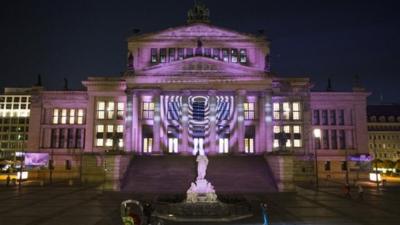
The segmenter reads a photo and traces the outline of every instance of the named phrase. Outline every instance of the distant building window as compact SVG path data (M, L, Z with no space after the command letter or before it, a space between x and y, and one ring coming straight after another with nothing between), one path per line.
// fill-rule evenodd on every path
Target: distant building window
M103 101L98 101L97 104L97 119L105 119L105 102Z
M330 131L331 137L331 148L333 149L337 149L337 132L336 130L332 130Z
M247 63L247 53L246 49L240 49L240 63L244 64Z
M212 57L216 60L220 60L220 49L216 48L214 48L213 51L213 56Z
M231 62L233 63L237 63L238 61L238 50L236 49L231 49Z
M279 120L280 118L280 104L278 102L274 102L276 103L273 103L273 116L274 120Z
M54 124L58 124L59 113L59 109L53 109L53 113L52 122Z
M75 118L76 114L75 113L75 109L70 109L69 112L69 124L74 124L75 122Z
M142 118L145 119L153 119L154 115L154 102L143 102L142 109Z
M167 49L165 48L161 48L160 51L160 62L162 63L166 63L167 61L167 57L166 59L167 55Z
M178 60L183 60L184 58L184 49L182 48L178 48Z
M342 108L340 111L339 109L338 120L338 124L340 125L344 125L344 111Z
M301 147L302 145L301 139L302 141L301 134L301 126L297 125L294 125L293 128L293 146L296 147Z
M328 111L326 110L322 110L322 125L328 125Z
M67 120L67 109L62 109L61 112L61 124L66 124Z
M169 51L169 62L172 62L176 60L176 53L174 48L169 48L168 53Z
M151 153L152 151L152 147L153 139L151 138L146 137L144 138L143 139L143 152L146 153Z
M113 101L108 101L107 104L107 119L113 119L114 117L115 105Z
M243 103L244 117L244 119L248 120L252 120L255 119L255 103L253 102L245 102L247 103Z
M336 125L336 111L334 110L330 110L329 114L330 120L330 125Z
M159 51L155 48L151 48L151 62L153 63L157 63L158 61L158 56L157 51Z
M282 105L283 111L283 115L282 119L287 120L291 119L290 118L290 106L289 102L283 102Z
M106 128L107 128L106 133L106 139L105 146L110 147L112 147L114 143L114 125L107 125Z
M104 146L104 125L97 125L96 128L96 146Z
M82 109L78 109L78 111L77 124L83 124L84 122L84 110Z
M347 167L348 167L347 165L347 161L342 161L341 164L341 170L343 171L347 171Z
M323 148L325 149L329 149L329 131L327 130L323 130L323 136L322 134L323 144Z
M345 149L346 147L346 141L345 134L345 130L339 130L339 145L340 149Z
M229 62L229 50L227 49L222 49L222 60L225 62Z

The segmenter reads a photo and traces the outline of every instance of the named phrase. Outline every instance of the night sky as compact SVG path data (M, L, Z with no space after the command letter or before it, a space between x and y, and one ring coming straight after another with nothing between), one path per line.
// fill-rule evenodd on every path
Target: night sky
M210 10L212 24L244 32L254 33L263 28L271 42L271 53L272 71L286 77L293 76L306 76L312 78L316 90L325 90L328 77L332 79L333 88L339 91L351 89L352 77L357 73L368 91L373 93L369 99L370 103L389 103L400 102L399 88L400 74L397 68L400 64L400 14L398 1L359 1L341 0L331 1L245 0L203 0ZM61 89L63 85L63 78L67 76L71 89L82 89L81 82L89 76L118 76L125 68L126 45L125 41L135 27L145 32L154 31L185 24L187 10L192 7L194 0L130 0L112 1L108 0L76 1L36 0L24 1L5 1L0 8L1 41L0 54L0 66L1 72L0 87L11 86L30 86L36 82L37 74L42 74L43 83L47 89Z

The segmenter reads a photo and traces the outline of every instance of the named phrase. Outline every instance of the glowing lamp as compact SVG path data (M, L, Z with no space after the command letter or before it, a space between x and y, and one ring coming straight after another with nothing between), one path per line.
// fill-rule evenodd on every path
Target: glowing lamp
M380 173L376 173L372 172L373 173L369 173L369 177L370 181L374 181L374 182L378 181L380 182L382 180L381 175Z

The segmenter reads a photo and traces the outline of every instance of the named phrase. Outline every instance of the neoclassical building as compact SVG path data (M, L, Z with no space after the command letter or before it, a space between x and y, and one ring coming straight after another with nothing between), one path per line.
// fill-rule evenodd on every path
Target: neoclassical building
M110 151L132 153L136 155L159 155L174 154L178 157L203 152L208 155L267 155L279 152L286 152L294 157L294 174L308 173L317 151L320 176L339 177L349 170L346 156L368 153L366 106L367 93L361 87L349 92L311 92L312 84L309 78L284 78L270 71L270 43L265 35L243 33L209 24L208 9L199 4L189 11L187 24L152 33L137 33L127 39L127 68L122 76L90 77L83 82L86 91L46 91L40 88L33 88L31 100L29 127L28 151L51 153L58 165L68 164L67 169L79 164L78 153L102 153Z

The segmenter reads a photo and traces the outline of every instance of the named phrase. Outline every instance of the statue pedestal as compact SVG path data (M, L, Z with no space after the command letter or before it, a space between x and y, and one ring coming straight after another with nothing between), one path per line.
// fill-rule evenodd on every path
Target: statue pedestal
M186 202L191 203L196 203L200 202L204 203L205 202L210 203L217 202L217 196L215 193L214 187L205 179L200 179L195 182L191 182L191 187L188 189L187 194Z

